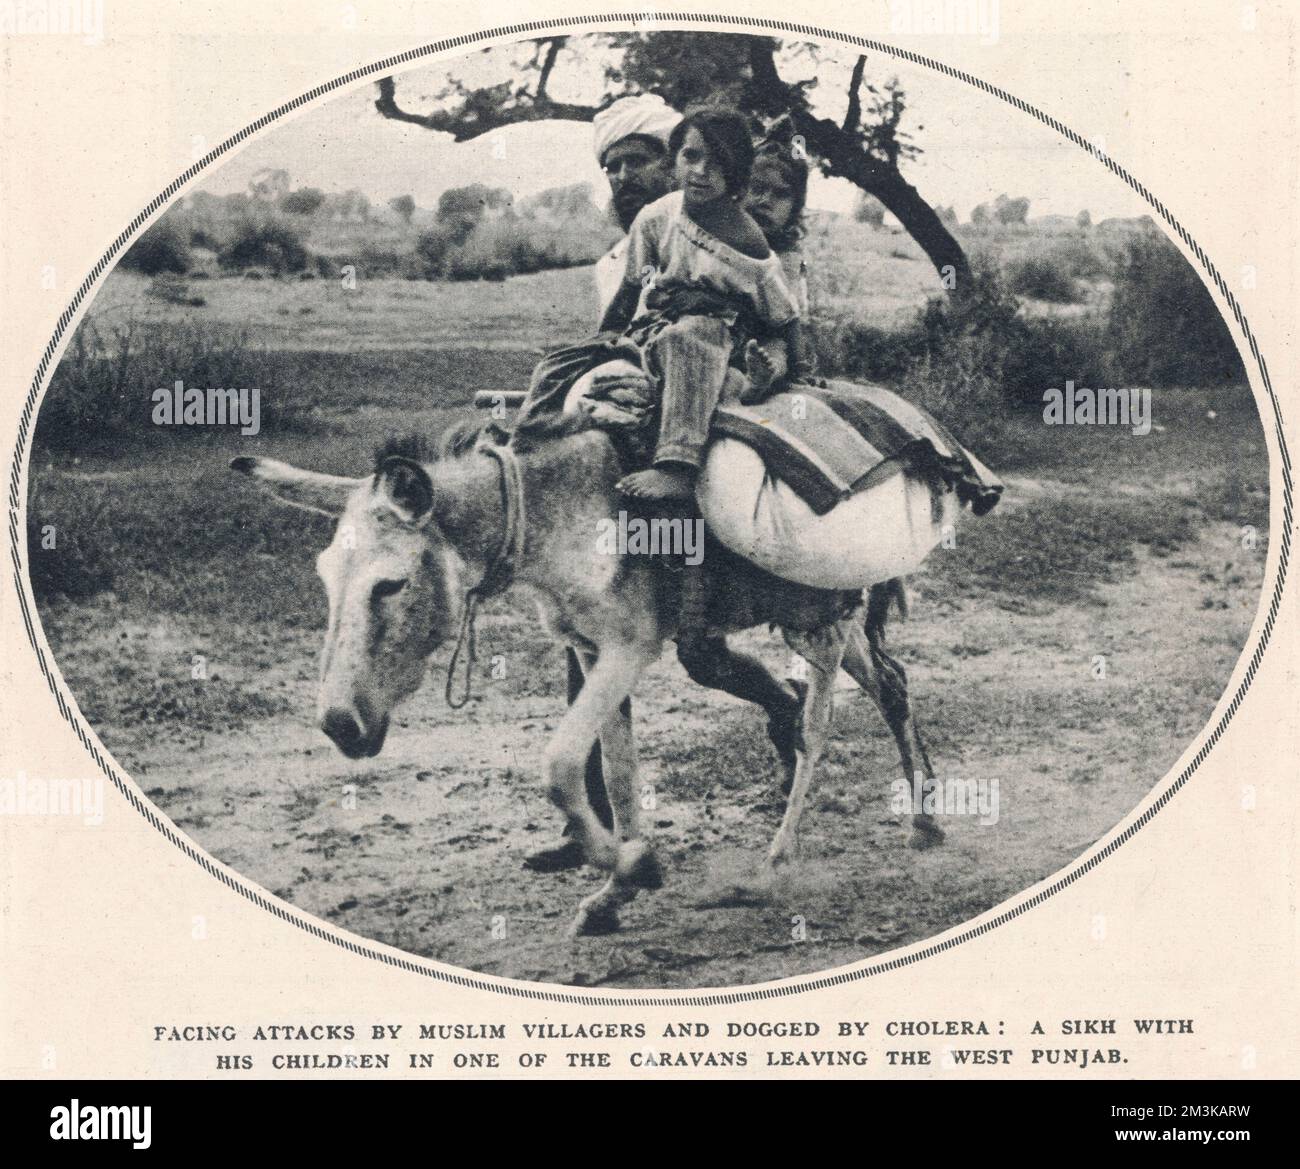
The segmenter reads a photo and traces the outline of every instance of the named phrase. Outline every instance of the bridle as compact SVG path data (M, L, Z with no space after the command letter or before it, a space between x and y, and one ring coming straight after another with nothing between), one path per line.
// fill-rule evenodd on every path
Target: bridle
M471 696L471 675L477 658L475 620L480 601L503 593L513 581L517 562L524 553L526 534L526 512L521 469L516 455L511 446L480 438L475 450L491 457L499 464L504 520L504 531L501 543L489 561L479 582L466 590L459 636L448 666L444 696L451 709L461 709ZM453 696L456 667L462 651L466 653L463 691L458 701Z

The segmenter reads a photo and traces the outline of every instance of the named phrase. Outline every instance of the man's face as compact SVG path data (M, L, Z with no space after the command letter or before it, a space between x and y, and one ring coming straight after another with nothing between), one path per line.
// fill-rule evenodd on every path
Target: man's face
M632 135L613 144L604 155L603 168L610 184L613 210L622 229L626 232L641 209L669 191L671 184L665 149L656 141L639 135Z

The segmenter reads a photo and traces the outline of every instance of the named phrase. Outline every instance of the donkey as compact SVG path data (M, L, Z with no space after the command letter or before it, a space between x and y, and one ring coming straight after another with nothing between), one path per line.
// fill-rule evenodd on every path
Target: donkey
M382 749L392 709L419 688L429 655L460 632L457 655L468 639L472 655L474 611L480 599L516 583L532 591L551 636L577 650L586 678L544 751L544 770L550 797L563 813L588 862L609 874L604 884L579 904L573 934L604 934L618 929L618 910L641 890L661 887L662 869L640 825L634 729L621 707L643 672L679 630L681 579L656 556L609 555L597 536L625 504L614 488L623 471L614 441L582 415L560 415L547 433L520 449L454 434L436 451L415 439L389 443L377 455L373 476L350 478L313 472L261 457L236 457L230 467L257 480L282 501L339 519L333 541L316 560L329 605L317 710L320 728L348 758L372 757ZM794 769L785 813L765 860L769 869L791 858L814 770L827 737L836 672L842 666L878 705L895 738L908 785L919 768L934 777L909 704L905 672L885 651L885 627L891 600L902 600L896 582L872 590L864 609L862 593L831 592L782 581L712 546L699 568L716 587L707 587L710 644L724 643L725 634L770 622L811 667L793 741ZM585 760L599 740L615 826L606 829L589 804L584 783ZM937 845L944 835L931 814L912 815L912 847Z

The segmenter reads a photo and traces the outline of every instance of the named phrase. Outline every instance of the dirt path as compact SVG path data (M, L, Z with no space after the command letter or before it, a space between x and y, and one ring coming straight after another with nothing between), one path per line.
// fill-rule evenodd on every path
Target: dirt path
M243 731L208 733L201 747L99 726L104 741L157 805L208 851L278 896L357 934L470 969L519 978L581 985L699 987L756 982L833 967L925 938L981 913L1062 868L1124 818L1174 762L1209 716L1240 653L1260 595L1263 558L1241 556L1235 527L1216 523L1169 557L1138 551L1137 571L1083 604L1011 607L923 596L892 636L896 654L907 666L939 778L998 783L997 823L969 816L946 817L947 845L922 854L906 849L904 820L890 807L898 767L892 742L869 700L853 689L839 692L833 736L804 820L801 859L767 889L752 880L780 817L775 765L758 710L690 684L668 651L635 695L643 781L667 885L629 906L617 937L571 940L565 933L577 901L596 885L592 871L541 877L520 868L525 854L558 838L559 817L545 799L537 772L542 746L561 709L561 655L540 649L536 662L554 661L553 683L540 678L531 697L483 679L470 706L456 714L443 707L440 678L447 652L434 659L434 678L405 709L379 759L353 765L338 756L311 723L313 672L310 637L257 666L259 679L282 694L290 712ZM487 662L500 646L507 666L532 617L520 605L518 618L497 607L480 628L480 656ZM112 657L107 638L167 636L165 628L128 632L108 621L81 648ZM780 669L790 658L774 636L753 632L741 640ZM1025 481L1014 486L1023 500L1046 487Z

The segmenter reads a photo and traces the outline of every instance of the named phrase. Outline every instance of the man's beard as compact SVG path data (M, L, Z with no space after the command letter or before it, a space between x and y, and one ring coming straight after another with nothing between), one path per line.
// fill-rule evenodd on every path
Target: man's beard
M615 220L623 232L627 233L640 210L651 201L649 193L639 186L634 189L625 187L616 198L611 200L611 210Z
M611 200L611 215L624 233L628 232L638 213L647 205L661 197L671 189L671 185L667 183L655 183L652 187L639 183L628 182L620 191L618 195Z

